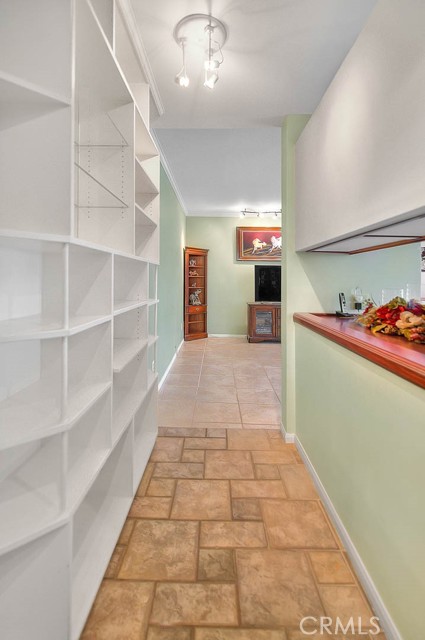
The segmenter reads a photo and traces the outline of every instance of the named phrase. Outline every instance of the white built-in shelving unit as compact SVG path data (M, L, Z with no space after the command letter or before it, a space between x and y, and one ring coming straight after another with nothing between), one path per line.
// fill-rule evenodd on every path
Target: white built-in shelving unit
M122 0L0 0L2 17L0 25L0 283L0 635L8 640L78 640L153 446L157 432L157 289L159 253L159 155L149 130L150 91L130 35L133 31Z

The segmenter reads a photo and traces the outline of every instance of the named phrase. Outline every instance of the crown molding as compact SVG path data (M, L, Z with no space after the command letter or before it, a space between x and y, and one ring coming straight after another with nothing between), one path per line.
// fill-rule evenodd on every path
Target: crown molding
M148 58L143 42L142 38L138 29L136 17L130 0L117 0L127 29L131 38L140 64L144 75L149 86L159 116L163 115L165 111L164 105L150 64Z
M158 149L160 153L161 164L168 178L177 198L182 209L186 217L189 215L185 202L175 179L171 169L168 163L160 141L154 130L151 130L151 134Z

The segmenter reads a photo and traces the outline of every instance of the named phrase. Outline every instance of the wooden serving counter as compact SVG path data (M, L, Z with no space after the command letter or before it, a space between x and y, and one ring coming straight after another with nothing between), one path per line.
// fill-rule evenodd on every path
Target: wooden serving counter
M317 333L367 359L416 385L425 388L425 345L409 342L400 336L375 335L367 328L357 323L352 319L342 318L329 314L295 313L293 318L295 322Z

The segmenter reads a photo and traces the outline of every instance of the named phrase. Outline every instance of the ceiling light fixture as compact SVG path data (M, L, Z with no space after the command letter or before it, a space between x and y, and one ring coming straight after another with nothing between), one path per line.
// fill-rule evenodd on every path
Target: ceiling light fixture
M281 216L282 210L266 211L252 210L244 208L246 209L242 210L241 209L241 213L240 217L253 216L251 217L263 218L269 216L271 216L277 219L277 218Z
M227 30L224 24L219 20L211 15L198 13L200 14L190 14L181 19L176 25L173 32L173 36L176 42L182 50L183 60L183 64L182 68L175 78L176 83L184 87L189 86L189 78L186 71L186 45L191 45L191 51L194 46L202 47L205 56L204 63L204 85L206 88L213 89L219 78L219 69L224 60L222 49L227 39Z
M181 47L182 51L183 64L181 69L175 78L175 82L180 86L185 88L189 86L189 78L186 71L186 59L185 52L186 42L186 38L179 38L179 43Z

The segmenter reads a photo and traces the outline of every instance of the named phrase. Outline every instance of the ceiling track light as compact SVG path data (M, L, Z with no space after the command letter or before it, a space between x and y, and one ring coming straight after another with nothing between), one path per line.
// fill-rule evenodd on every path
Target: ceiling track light
M181 47L183 56L183 66L179 73L175 76L175 82L181 86L186 87L189 85L189 79L186 72L186 67L185 48L186 44L198 45L203 41L205 44L205 35L207 38L207 42L205 50L204 69L204 86L209 89L213 89L219 79L218 71L224 60L222 48L227 40L227 30L224 24L212 15L204 14L190 14L181 19L176 25L173 32L173 36L177 44Z
M253 216L251 217L263 218L269 216L271 216L276 219L281 216L282 210L267 211L251 210L245 208L245 209L241 211L240 217Z

